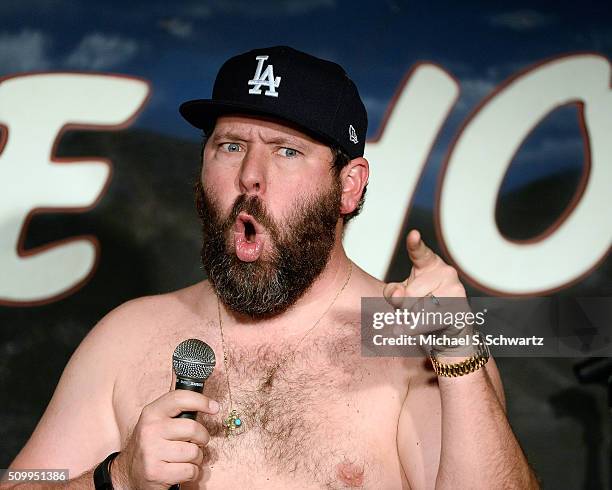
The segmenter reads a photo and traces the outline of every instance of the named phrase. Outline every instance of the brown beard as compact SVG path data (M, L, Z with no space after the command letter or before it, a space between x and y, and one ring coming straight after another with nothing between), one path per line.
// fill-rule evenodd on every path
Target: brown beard
M209 189L204 189L199 181L196 185L196 206L202 223L203 243L201 254L202 263L212 286L223 303L234 311L255 318L267 318L286 311L308 290L328 262L335 240L335 228L340 217L341 195L342 191L339 178L335 178L331 188L317 196L295 201L292 211L282 227L271 217L258 197L242 195L237 197L228 216L224 218L215 200L211 197ZM268 241L272 246L272 253L265 259L261 255L255 262L242 262L228 246L228 235L241 211L249 214L265 227L268 234Z

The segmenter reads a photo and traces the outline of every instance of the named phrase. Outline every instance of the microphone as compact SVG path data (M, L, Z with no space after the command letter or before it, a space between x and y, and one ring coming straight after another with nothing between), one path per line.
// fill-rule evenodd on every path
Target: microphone
M204 388L204 382L212 373L216 363L215 355L213 349L206 343L198 339L187 339L179 344L175 349L172 358L173 369L176 375L175 389L183 389L202 393ZM180 414L174 418L188 418L194 420L196 419L196 411L187 411ZM180 490L180 483L170 486L169 490Z
M198 339L187 339L179 344L174 351L172 358L172 363L176 378L175 389L180 389L194 391L199 393L203 392L205 381L212 373L216 363L214 351L209 345ZM178 415L177 418L189 418L195 421L196 415L196 411L185 411Z

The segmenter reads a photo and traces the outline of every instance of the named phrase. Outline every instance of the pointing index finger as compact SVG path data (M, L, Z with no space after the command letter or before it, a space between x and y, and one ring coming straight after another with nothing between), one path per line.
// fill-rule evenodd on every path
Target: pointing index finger
M407 248L410 260L412 261L413 265L416 269L424 269L436 263L437 256L425 243L422 239L419 230L414 229L409 232L406 240Z

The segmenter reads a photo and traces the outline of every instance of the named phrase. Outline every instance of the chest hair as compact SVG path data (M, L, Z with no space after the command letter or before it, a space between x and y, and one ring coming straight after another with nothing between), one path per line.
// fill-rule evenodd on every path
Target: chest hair
M320 336L302 344L297 352L288 344L268 343L249 348L226 346L233 407L238 410L244 422L244 433L226 439L222 422L230 410L226 373L217 369L207 382L206 393L220 402L222 407L217 417L204 417L203 422L212 437L206 449L205 462L213 466L217 461L241 461L242 465L251 463L255 467L265 466L268 471L307 473L311 475L329 474L329 460L346 458L344 445L351 439L347 429L345 408L357 394L364 374L360 352L360 336L354 325L345 325L334 338Z

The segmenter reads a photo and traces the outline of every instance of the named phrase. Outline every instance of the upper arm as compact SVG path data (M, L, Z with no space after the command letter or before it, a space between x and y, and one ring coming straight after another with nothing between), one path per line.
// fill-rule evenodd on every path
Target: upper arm
M119 449L120 439L112 405L112 396L120 352L117 347L121 339L122 325L120 308L108 315L91 330L72 355L64 370L50 402L27 443L11 464L11 468L68 468L72 478L89 469L113 451Z
M408 392L403 404L398 424L397 444L399 457L407 478L412 488L434 488L440 461L442 433L441 435L442 409L440 394L436 377L433 371L424 367L411 378ZM501 379L494 359L490 358L485 367L491 385L501 405L505 411L505 399Z

